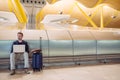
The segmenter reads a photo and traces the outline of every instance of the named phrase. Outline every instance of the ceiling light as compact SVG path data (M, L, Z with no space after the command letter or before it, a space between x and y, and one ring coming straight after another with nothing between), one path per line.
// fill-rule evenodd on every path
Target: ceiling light
M60 11L59 14L63 14L63 11Z
M79 21L78 19L73 19L75 20L71 21L71 23L75 23Z
M111 18L115 19L117 16L111 16Z
M89 13L88 16L91 17L92 15L93 14Z

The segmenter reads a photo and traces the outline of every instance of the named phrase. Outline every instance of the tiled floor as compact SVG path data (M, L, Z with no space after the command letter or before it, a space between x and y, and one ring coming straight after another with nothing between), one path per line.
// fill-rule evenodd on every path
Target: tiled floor
M38 72L34 73L31 71L30 70L31 74L24 74L22 71L18 72L17 70L17 74L13 76L10 76L8 71L0 71L0 80L120 80L120 64L106 64L104 65L87 66L82 66L67 68L51 69L46 69L41 72Z

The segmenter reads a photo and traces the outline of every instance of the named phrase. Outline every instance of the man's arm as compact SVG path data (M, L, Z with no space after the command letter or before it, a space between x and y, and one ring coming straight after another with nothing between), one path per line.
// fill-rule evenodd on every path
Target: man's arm
M25 46L26 45L25 49L27 50L25 51L29 53L29 46L27 42L26 42Z
M11 50L10 53L13 53L13 49L14 41L11 46Z
M13 45L17 44L17 40L13 42L11 46L11 50L10 53L13 53Z

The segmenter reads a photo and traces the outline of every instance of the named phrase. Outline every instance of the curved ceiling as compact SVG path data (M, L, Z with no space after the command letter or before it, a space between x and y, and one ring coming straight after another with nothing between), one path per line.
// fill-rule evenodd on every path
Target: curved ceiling
M61 12L62 10L63 14L70 14L71 16L71 18L75 18L79 20L79 21L74 24L76 24L82 26L89 26L93 27L92 26L86 18L84 14L83 13L83 12L99 27L100 27L101 11L101 5L104 4L103 9L102 7L103 14L104 24L103 22L104 26L104 27L113 28L120 28L120 10L119 12L120 5L119 7L120 0L77 0L79 3L80 7L82 10L83 11L82 13L80 9L79 11L79 9L74 3L77 1L75 0L61 0L53 4L48 4L41 10L40 11L36 17L36 20L38 24L42 18L43 19L47 14L59 14L60 10ZM69 3L66 2L70 1L69 2Z
M120 6L119 3L120 5L120 0L76 0L81 3L85 6L91 8L96 6L100 4L104 4L104 3L118 10L120 10Z
M89 8L92 8L100 4L104 4L104 3L118 10L120 10L120 5L119 7L120 1L120 0L75 0L73 1L77 1L85 6ZM61 1L59 0L45 0L49 3L52 4L58 1ZM68 0L68 1L69 1L70 0Z
M115 9L119 10L120 12L120 0L104 0L104 3L108 3L107 4Z
M87 15L88 15L97 26L100 27L100 16L101 11L100 6L103 4L105 4L104 8L103 6L104 25L105 27L118 28L120 28L120 0L47 0L49 3L53 3L52 4L48 4L41 10L40 11L37 16L36 19L38 24L47 14L59 14L62 10L63 14L70 14L71 16L71 18L75 18L79 20L79 21L75 23L75 24L83 26L92 26L83 14L78 8L75 4L74 6L74 2L79 2L80 6L80 7L86 14ZM13 12L16 16L19 22L22 23L27 23L27 17L24 9L20 2L20 0L0 0L0 11L2 11ZM67 2L69 1L69 3Z

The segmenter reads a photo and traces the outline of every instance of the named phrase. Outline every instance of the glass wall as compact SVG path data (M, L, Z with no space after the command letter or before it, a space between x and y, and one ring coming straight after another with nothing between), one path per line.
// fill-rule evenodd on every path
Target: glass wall
M12 44L12 41L10 41L0 40L0 58L8 58L10 53L10 49Z
M98 40L97 43L97 53L100 54L113 54L120 53L120 40Z
M65 56L80 55L85 55L100 54L113 54L120 53L120 40L97 40L99 41L93 40L73 40L75 41L69 40L48 40L50 41L46 40L42 40L42 48L43 56ZM9 58L10 50L11 46L13 41L6 40L4 41L5 40L0 40L0 58ZM27 40L28 43L30 47L30 49L40 48L40 41L38 40Z
M49 43L49 55L52 56L68 56L73 55L72 50L73 50L72 47L72 41L70 40L50 40Z
M96 54L96 41L94 40L75 40L74 43L74 55L87 55Z

